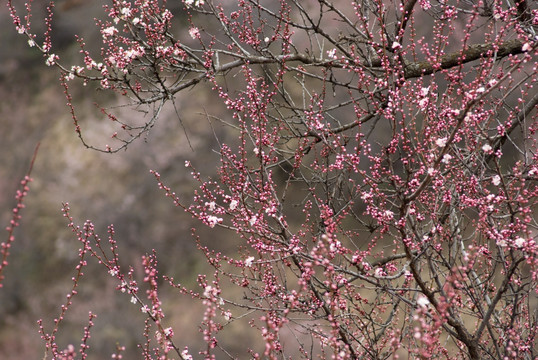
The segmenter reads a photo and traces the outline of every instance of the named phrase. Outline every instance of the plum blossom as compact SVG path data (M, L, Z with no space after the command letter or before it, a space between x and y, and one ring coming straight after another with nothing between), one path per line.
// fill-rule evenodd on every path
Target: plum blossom
M417 305L419 305L421 307L427 307L430 303L430 301L424 296L419 296L417 300Z
M519 237L515 239L514 243L516 247L520 248L524 246L526 242L525 238Z
M102 34L103 38L105 38L113 36L117 33L117 29L113 26L111 26L102 30Z
M420 0L420 6L421 6L423 10L429 10L431 8L431 4L429 0Z
M213 201L209 202L207 202L206 201L205 206L207 206L210 211L214 211L216 207L216 203Z
M447 143L447 137L442 137L444 138L438 138L435 142L435 144L439 147L445 147Z
M492 151L492 147L488 144L486 144L482 146L482 150L486 153L490 153Z
M200 37L200 32L198 28L196 27L191 27L189 30L189 36L190 34L191 38L196 39Z
M54 54L50 54L45 62L47 66L51 66L55 64L57 59L57 56Z
M191 360L193 359L192 355L189 354L188 348L185 348L181 353L182 358L185 360Z
M229 209L233 211L234 210L236 209L238 205L238 201L234 199L232 200L231 201L229 205Z
M198 7L204 5L205 1L203 0L184 0L185 5L190 6L188 7L195 5L193 6Z
M216 224L221 223L223 219L216 216L211 215L207 217L207 222L210 228L211 226L211 228L215 227Z
M252 256L251 256L247 258L244 263L246 267L251 267L255 258Z
M131 9L127 8L122 8L121 11L121 15L122 13L123 17L129 17L131 15L132 11Z
M173 337L174 333L172 328L171 327L167 327L169 328L164 329L164 333L168 338Z
M334 49L332 49L328 51L327 52L328 57L332 59L337 59L336 53L336 49L332 48Z
M501 179L499 175L496 175L492 177L492 181L493 185L497 186L501 183Z

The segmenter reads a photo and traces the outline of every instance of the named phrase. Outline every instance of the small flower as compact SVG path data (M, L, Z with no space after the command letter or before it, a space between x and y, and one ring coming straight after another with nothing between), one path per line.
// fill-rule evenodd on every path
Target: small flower
M135 296L132 296L130 301L132 302L130 303L136 304L137 302L137 300Z
M449 163L452 158L453 157L449 154L445 154L443 157L442 162L445 164L449 164Z
M188 348L185 348L181 353L183 359L186 360L190 360L194 359L192 357L189 353Z
M394 41L392 45L392 49L397 50L401 48L402 47L401 44L396 41Z
M425 87L421 88L420 95L420 96L424 97L428 95L430 87L428 86L429 87Z
M208 206L208 208L210 211L214 211L216 207L216 205L214 201L210 201L212 202L207 202L206 201L205 206Z
M506 241L503 239L499 240L497 240L496 244L501 247L506 247L507 245Z
M375 276L380 277L386 276L386 274L384 270L381 268L379 267L375 269Z
M198 7L204 5L204 0L184 0L184 2L188 7L195 5L193 6Z
M336 59L337 58L336 55L336 49L332 48L334 49L332 49L328 51L327 52L328 57L332 59Z
M492 181L493 185L497 186L501 183L501 179L499 175L496 175L492 177Z
M172 328L171 327L167 327L169 328L164 329L164 334L169 338L173 337L174 333Z
M520 248L524 246L526 242L527 241L523 238L521 237L517 237L519 238L515 239L514 243L516 247Z
M439 147L445 147L447 143L447 137L442 137L444 138L438 138L435 142L435 144Z
M255 258L252 256L249 257L245 260L244 265L247 267L251 267Z
M234 210L236 209L238 205L238 201L234 199L230 201L229 209L233 211Z
M532 47L530 43L526 42L528 43L526 43L523 45L521 50L524 52L526 52L530 50L531 50Z
M425 109L428 103L429 99L427 98L422 98L418 103L419 107L423 110Z
M417 300L417 305L421 306L422 307L427 307L430 303L430 301L424 296L420 296Z
M209 285L205 287L204 290L203 296L207 298L209 298L214 292L214 288L211 286Z
M200 37L200 33L198 28L196 27L191 27L189 30L189 35L194 39L196 39Z
M270 38L269 37L265 37L264 40L265 43L269 43L270 42Z
M431 4L429 0L421 0L420 2L420 6L421 6L423 10L429 10L431 8Z
M255 226L254 225L257 221L257 217L258 216L254 215L250 218L249 222L251 226Z
M229 310L225 312L224 311L224 315L223 313L225 319L228 321L232 318L232 315L230 311Z
M117 29L114 26L110 26L110 27L103 29L102 32L103 38L106 38L112 36L117 33Z
M49 66L51 66L55 64L57 57L55 54L50 54L46 61L46 65Z
M215 216L209 216L208 215L207 220L209 227L213 228L216 224L221 223L223 219Z
M185 163L185 167L190 167L191 164L190 161L186 160Z
M34 40L33 39L29 39L28 42L28 44L30 47L34 47L36 44Z
M486 153L490 153L492 151L492 147L488 144L486 144L482 146L482 150Z
M131 9L127 8L122 8L121 10L121 14L125 17L129 17L131 14Z

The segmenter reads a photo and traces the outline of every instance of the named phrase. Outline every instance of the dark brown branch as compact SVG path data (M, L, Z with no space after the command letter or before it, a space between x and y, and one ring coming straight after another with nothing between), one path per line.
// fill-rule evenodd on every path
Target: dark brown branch
M447 69L463 64L474 61L480 58L496 56L498 58L502 58L506 56L519 54L523 52L522 48L523 44L520 40L516 39L497 44L478 44L472 45L461 53L460 51L442 56L437 67L427 61L411 63L406 64L404 71L405 75L405 78L410 78L419 77L425 75L429 75L440 70Z

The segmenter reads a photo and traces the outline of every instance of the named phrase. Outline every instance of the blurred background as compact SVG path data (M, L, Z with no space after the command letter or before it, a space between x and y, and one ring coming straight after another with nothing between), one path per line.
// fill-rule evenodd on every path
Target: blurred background
M48 67L38 51L29 47L25 38L15 31L6 6L0 8L0 103L0 221L5 228L10 221L17 186L26 173L36 144L41 143L32 174L33 180L11 252L0 296L0 359L42 359L45 347L38 332L37 319L43 319L46 332L52 330L52 320L60 314L60 307L71 288L79 245L61 213L62 203L68 202L76 223L81 226L86 219L93 221L99 234L106 240L108 224L114 223L123 267L132 264L140 276L141 256L155 249L160 260L159 271L196 290L196 275L207 271L205 259L196 248L190 229L197 224L160 191L150 169L160 172L164 181L189 202L195 184L183 165L187 159L204 174L215 174L218 158L216 136L223 140L228 134L217 124L210 125L203 113L219 111L219 101L210 101L211 93L203 87L182 94L177 100L183 127L172 109L168 109L147 137L136 142L125 151L111 155L86 149L77 138L56 69ZM130 301L130 296L115 290L116 280L106 274L104 269L91 262L80 284L79 292L57 337L57 342L61 348L80 343L90 310L97 314L90 344L90 359L109 358L118 345L126 346L125 359L141 358L136 345L143 342L144 315ZM102 1L58 1L54 22L54 51L68 59L79 51L72 34L83 34L89 47L101 43L94 18L103 18ZM166 317L165 326L173 326L178 346L189 345L194 355L202 344L198 326L204 313L199 305L166 286L161 286ZM93 104L96 99L106 106L113 103L94 90L77 85L72 88L81 126L91 144L103 148L113 131L108 121ZM210 239L214 249L229 251L237 249L231 234L210 232L200 225L201 240ZM226 331L231 348L253 341L243 330ZM178 32L187 28L179 6L174 11ZM39 26L39 14L42 8L34 16L35 26ZM5 230L0 241L7 241ZM238 335L245 341L237 343ZM139 116L136 112L125 116Z

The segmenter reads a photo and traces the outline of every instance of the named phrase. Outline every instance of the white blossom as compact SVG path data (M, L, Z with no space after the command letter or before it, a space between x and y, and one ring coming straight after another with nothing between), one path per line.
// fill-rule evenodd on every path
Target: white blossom
M424 296L419 296L417 300L417 305L422 306L420 307L425 307L429 305L430 303L430 301Z
M129 17L131 14L131 9L127 8L122 8L121 10L121 14L126 17Z
M55 64L56 56L55 54L50 54L45 63L46 63L47 66L51 66Z
M207 206L210 211L214 211L216 207L216 205L214 201L210 201L212 202L207 202L206 201L205 206Z
M200 35L199 29L196 27L191 27L189 30L189 35L194 39L198 38Z
M112 36L117 32L117 29L113 26L111 26L102 30L102 34L104 38Z
M234 210L236 209L238 205L238 201L234 199L230 201L229 209L233 211Z
M182 358L185 360L193 360L192 355L190 355L187 348L181 352Z
M204 5L205 1L203 0L184 0L184 3L188 6L193 6L198 7Z
M442 137L444 138L438 138L435 142L438 147L445 147L447 143L447 137Z
M492 181L493 185L497 186L501 183L501 179L499 175L496 175L492 177Z
M223 219L215 216L209 216L208 215L207 220L209 227L213 228L216 224L222 222Z
M514 243L516 247L520 248L524 246L526 242L525 238L519 237L515 239Z
M251 256L247 258L244 263L246 267L251 267L255 258L252 256Z
M492 151L492 147L488 144L486 144L482 146L482 150L487 153L490 153L488 152Z

